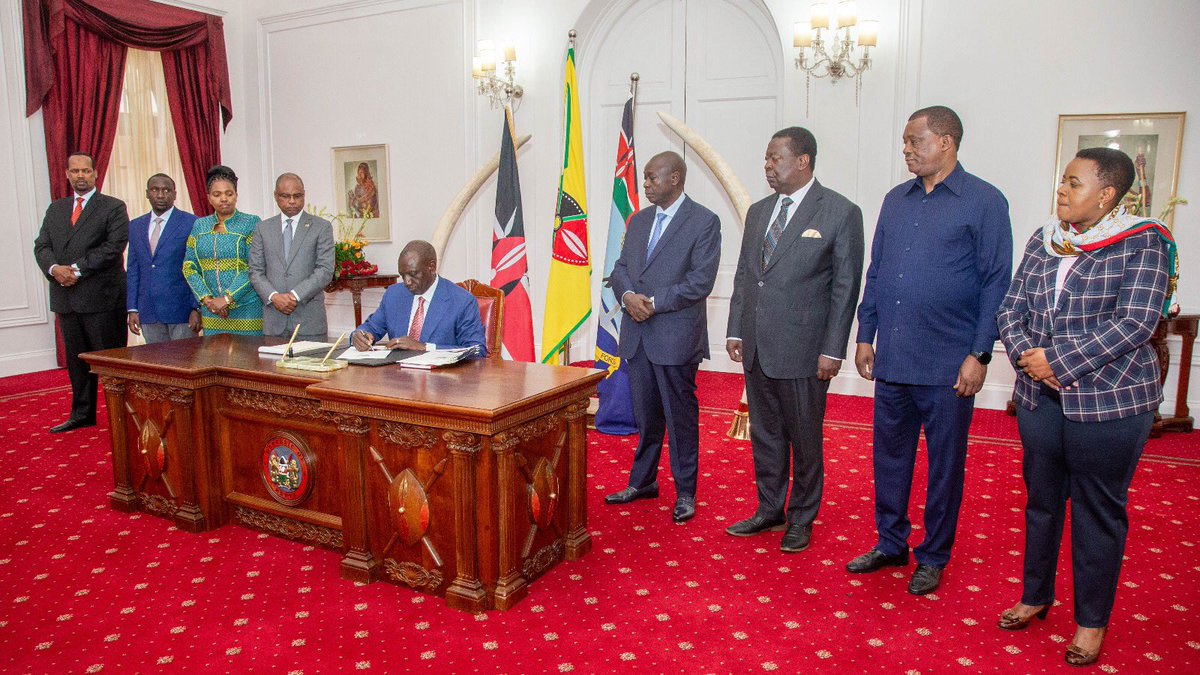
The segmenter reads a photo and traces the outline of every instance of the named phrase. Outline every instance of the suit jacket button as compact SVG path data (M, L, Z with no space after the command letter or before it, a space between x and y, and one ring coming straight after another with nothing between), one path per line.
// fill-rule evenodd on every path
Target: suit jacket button
M759 287L763 287L764 283L761 281L759 281L758 284Z
M157 267L153 264L151 265L152 269Z

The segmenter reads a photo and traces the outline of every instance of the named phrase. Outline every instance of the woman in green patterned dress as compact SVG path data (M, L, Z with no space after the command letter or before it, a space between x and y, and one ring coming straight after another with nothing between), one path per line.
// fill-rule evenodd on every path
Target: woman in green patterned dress
M248 252L259 217L237 211L237 175L226 166L214 166L206 175L207 195L215 214L197 219L187 240L183 274L200 304L204 335L209 336L224 333L239 335L262 335L263 317L261 301L250 283L248 272Z

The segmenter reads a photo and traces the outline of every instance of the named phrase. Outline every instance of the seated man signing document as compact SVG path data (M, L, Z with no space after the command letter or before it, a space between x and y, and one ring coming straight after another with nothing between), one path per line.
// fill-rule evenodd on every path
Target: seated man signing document
M365 351L385 335L390 338L384 345L390 349L427 351L468 347L477 347L479 356L486 356L485 337L477 302L472 294L437 274L437 257L432 245L425 241L416 240L407 244L398 258L398 272L402 283L388 287L379 307L352 335L352 344L358 351Z

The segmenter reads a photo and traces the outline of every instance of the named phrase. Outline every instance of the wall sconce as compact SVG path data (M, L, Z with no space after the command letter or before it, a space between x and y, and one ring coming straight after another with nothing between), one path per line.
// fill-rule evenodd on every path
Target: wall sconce
M876 46L880 22L871 20L859 20L856 1L844 0L837 4L836 16L832 15L828 3L818 3L811 6L809 21L795 23L794 34L794 46L798 51L795 61L795 67L806 72L806 95L813 77L821 78L828 77L833 84L843 77L854 79L856 83L856 104L861 90L861 74L871 68L869 49ZM863 48L855 62L856 46ZM856 36L852 36L851 27L856 27Z
M499 106L504 107L523 96L523 88L515 82L516 55L514 45L510 42L494 42L490 40L480 40L477 44L477 55L473 57L472 77L476 82L478 95L487 96L492 108ZM502 75L496 74L500 64L504 70Z

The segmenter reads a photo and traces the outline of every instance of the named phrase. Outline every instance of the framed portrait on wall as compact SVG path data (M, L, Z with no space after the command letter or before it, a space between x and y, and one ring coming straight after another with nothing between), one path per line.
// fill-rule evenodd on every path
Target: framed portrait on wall
M334 192L338 213L348 214L352 218L366 218L363 235L367 241L385 242L391 241L390 216L390 202L388 194L389 177L386 144L332 148L333 164Z
M1059 115L1058 144L1054 178L1056 188L1067 165L1079 150L1094 147L1108 147L1123 151L1134 161L1136 174L1134 183L1130 191L1145 207L1142 214L1158 218L1166 205L1176 194L1181 156L1185 112L1164 113L1074 115ZM1173 228L1173 211L1167 219L1167 225ZM1056 200L1052 198L1052 210Z

